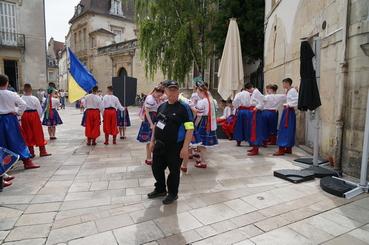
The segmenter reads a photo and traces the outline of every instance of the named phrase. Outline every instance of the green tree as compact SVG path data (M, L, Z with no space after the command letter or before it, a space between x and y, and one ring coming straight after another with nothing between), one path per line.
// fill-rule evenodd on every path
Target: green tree
M218 12L214 25L218 28L213 28L209 35L215 46L215 53L217 57L221 57L223 50L229 23L229 19L233 17L237 19L240 35L243 58L244 62L252 62L263 58L264 36L264 0L219 0L219 14Z
M146 65L146 70L149 75L153 75L160 68L166 76L183 82L186 76L194 66L200 75L203 75L207 60L214 55L220 58L222 53L228 28L229 19L233 17L236 18L239 26L244 61L249 62L263 58L264 26L264 0L135 0L136 15L139 32L138 38L142 57L145 61Z
M197 71L201 74L206 66L206 61L212 54L214 45L211 39L210 41L209 34L213 27L215 16L217 12L217 0L136 0L136 13L139 32L139 41L142 57L145 61L146 65L146 70L151 76L160 68L165 75L171 78L183 81L194 65Z

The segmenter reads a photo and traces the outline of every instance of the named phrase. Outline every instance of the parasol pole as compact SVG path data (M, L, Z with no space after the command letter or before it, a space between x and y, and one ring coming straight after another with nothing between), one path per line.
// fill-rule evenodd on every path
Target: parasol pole
M319 156L319 149L318 151L319 143L319 135L320 125L319 120L320 120L319 116L319 112L317 108L316 110L311 112L312 116L316 115L315 116L315 120L316 120L314 140L313 149L313 166L319 166L318 158Z

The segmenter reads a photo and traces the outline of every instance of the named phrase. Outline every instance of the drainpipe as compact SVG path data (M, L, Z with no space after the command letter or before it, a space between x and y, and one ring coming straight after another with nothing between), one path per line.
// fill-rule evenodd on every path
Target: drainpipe
M337 102L336 125L336 135L334 152L335 162L335 169L341 172L342 168L342 157L343 137L344 121L345 107L345 103L346 95L345 86L347 83L347 65L348 67L347 58L347 47L348 33L348 29L350 14L350 0L344 0L344 12L342 13L345 17L343 25L343 33L341 55L340 53L339 63L337 67L337 74L336 79L338 82L338 98Z

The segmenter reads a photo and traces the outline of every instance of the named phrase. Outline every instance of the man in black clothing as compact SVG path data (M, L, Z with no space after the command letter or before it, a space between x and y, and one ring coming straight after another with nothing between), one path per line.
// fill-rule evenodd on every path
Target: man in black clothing
M180 169L183 159L188 159L188 154L189 145L191 141L194 127L192 111L188 105L179 101L179 86L177 81L164 81L165 91L168 98L168 101L164 103L158 108L157 121L150 144L150 148L153 153L153 163L152 168L153 174L156 180L154 191L148 194L148 198L154 198L164 196L163 204L170 204L177 200L178 188L180 180ZM165 170L168 166L170 172L167 179L168 192L167 192L165 180Z

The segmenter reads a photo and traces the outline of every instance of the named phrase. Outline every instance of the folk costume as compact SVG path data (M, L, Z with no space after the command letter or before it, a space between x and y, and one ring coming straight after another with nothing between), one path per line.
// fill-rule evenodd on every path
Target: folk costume
M103 116L103 128L105 135L105 140L104 145L108 145L109 138L109 134L113 136L113 144L116 144L116 137L118 133L117 120L117 109L124 111L124 107L121 105L119 100L116 96L112 95L105 95L103 98L102 105L103 111L104 109Z
M39 147L41 157L47 156L51 155L47 153L46 148L47 141L45 139L41 123L42 109L41 105L38 98L34 96L30 95L22 95L23 102L24 100L26 104L26 109L21 118L21 125L24 138L25 142L29 149L31 156L34 157L35 155L34 147L36 146Z
M292 148L295 144L296 124L296 118L295 109L298 104L298 93L296 89L291 87L287 92L287 101L284 105L284 107L279 127L278 135L277 140L277 144L279 148L278 152L274 155L284 155L285 153L290 154L292 153Z
M24 168L27 169L40 168L37 164L33 163L31 159L31 155L22 135L22 129L19 124L18 120L17 115L22 115L27 108L27 104L21 99L19 95L13 92L6 90L0 90L0 146L9 150L19 155L24 164Z

